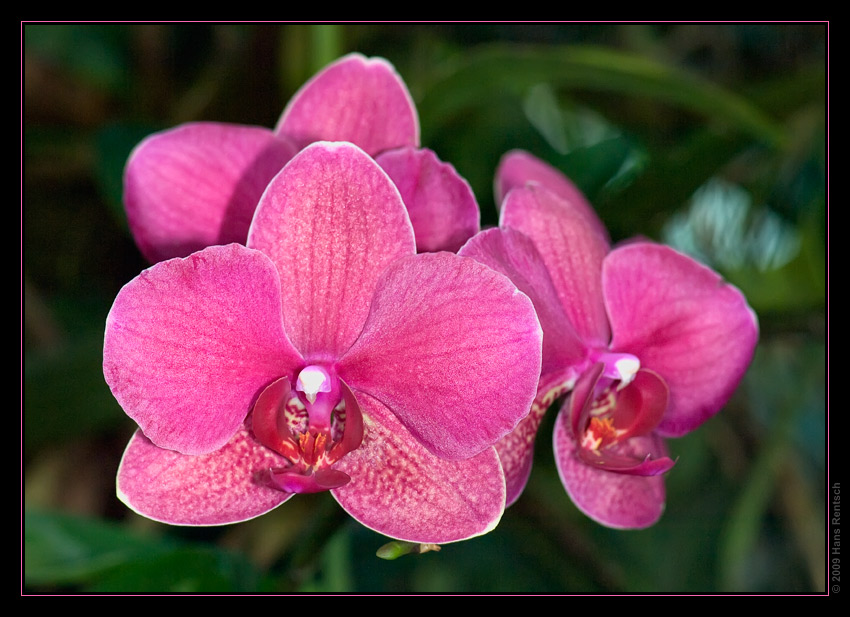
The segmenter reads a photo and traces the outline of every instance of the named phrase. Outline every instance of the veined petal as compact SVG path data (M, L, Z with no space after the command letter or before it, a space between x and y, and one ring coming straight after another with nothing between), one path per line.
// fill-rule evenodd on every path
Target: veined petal
M471 187L456 171L451 164L441 162L432 150L407 147L385 152L376 157L376 161L388 174L398 188L406 206L415 231L418 252L430 252L444 250L455 252L480 229L480 212Z
M538 184L547 188L572 205L572 207L584 213L584 217L595 226L596 230L607 242L609 239L608 232L583 194L563 173L540 159L523 150L512 150L503 155L496 172L494 194L497 206L500 207L504 198L512 189L525 186L529 182Z
M502 208L500 227L517 229L533 241L548 270L564 311L579 337L589 346L606 346L611 335L603 301L600 276L603 260L609 249L607 238L597 231L598 218L540 185L531 184L512 190L506 197Z
M150 136L139 144L130 156L124 174L124 198L130 229L143 255L152 262L175 257L183 257L208 246L238 242L244 244L256 205L267 184L296 152L294 145L276 137L269 129L216 123L190 123Z
M651 369L663 378L671 393L668 410L657 430L663 435L678 436L693 430L722 407L737 386L751 360L758 337L758 327L755 315L738 289L723 282L718 274L688 257L668 247L639 241L616 249L605 259L602 281L613 333L611 350L633 353L640 359L642 367Z
M507 276L533 303L543 331L543 351L542 374L560 372L569 367L579 365L585 358L587 351L564 312L548 271L539 253L529 238L513 228L484 230L468 241L457 254L470 257Z
M227 444L217 451L202 455L192 456L157 447L139 431L135 433L125 451L117 476L117 492L119 499L138 514L157 521L175 525L208 526L240 522L262 515L286 501L293 495L270 487L264 482L268 469L286 464L287 460L255 442L246 426L242 426Z
M286 337L281 322L279 279L271 261L259 252L234 244L206 249L188 257L161 262L143 272L120 291L107 318L104 348L104 376L119 404L156 445L188 454L209 453L222 447L240 427L260 391L272 380L304 364Z
M431 452L446 459L464 459L479 453L512 430L529 411L535 395L541 363L541 330L530 300L504 276L471 259L443 252L421 254L394 262L383 275L376 290L370 314L359 338L340 362L340 375L354 390L365 391L384 403Z
M261 250L274 261L280 274L283 312L286 331L296 348L307 358L319 356L329 360L337 358L349 348L363 327L379 274L398 257L415 254L414 233L398 190L386 174L369 156L352 144L322 142L311 145L297 155L269 185L260 202L249 235L248 246Z
M652 525L661 517L665 503L665 491L663 475L635 475L606 471L585 463L579 455L570 424L569 413L569 399L557 417L553 438L556 462L561 480L571 499L582 512L602 525L615 528L644 528ZM650 454L653 459L664 459L668 456L661 438L651 435L632 438L622 444L618 444L618 454L635 458Z
M362 408L365 432L361 446L344 457L333 468L350 476L351 482L331 492L343 508L360 523L387 536L411 542L438 544L462 540L483 534L493 529L500 519L505 506L505 490L504 477L495 451L491 448L470 459L459 461L447 461L433 455L420 444L381 403L359 390L355 395Z
M381 58L367 58L360 54L352 53L330 64L305 84L291 99L278 122L275 133L295 141L301 148L315 141L348 141L354 143L373 156L386 149L419 145L419 124L415 106L404 82L389 62Z

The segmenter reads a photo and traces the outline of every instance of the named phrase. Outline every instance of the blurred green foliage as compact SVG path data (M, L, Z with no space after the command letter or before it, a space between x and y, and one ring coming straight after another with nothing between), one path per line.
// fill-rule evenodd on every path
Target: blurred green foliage
M26 24L23 28L23 291L24 295L23 368L24 592L178 591L375 592L823 592L826 588L826 211L827 25L813 24L597 25L574 24L326 25L77 25ZM760 317L761 339L752 367L727 407L698 431L670 444L678 463L668 475L668 509L655 528L626 532L602 528L579 514L559 484L550 446L553 412L543 422L530 485L496 530L481 538L387 561L374 555L387 540L349 520L328 495L301 496L261 519L222 529L176 529L145 521L125 509L114 497L114 473L132 427L103 382L100 365L104 319L119 288L146 266L127 231L121 203L121 172L129 151L145 134L189 120L215 120L273 127L288 97L321 66L350 50L389 58L407 83L420 111L422 141L469 180L479 201L484 226L497 222L491 189L498 158L512 148L524 148L565 171L584 190L617 241L641 234L691 251L741 288Z

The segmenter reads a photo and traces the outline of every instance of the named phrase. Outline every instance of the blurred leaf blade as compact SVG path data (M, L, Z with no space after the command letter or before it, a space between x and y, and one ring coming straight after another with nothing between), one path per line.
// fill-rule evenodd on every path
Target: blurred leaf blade
M783 130L775 121L745 99L721 87L682 70L650 59L615 50L592 46L525 47L494 45L480 48L467 55L446 75L432 84L419 104L420 116L424 129L488 99L493 92L511 92L518 95L540 82L550 83L556 87L585 89L650 98L657 101L677 105L727 124L769 144L780 145L784 140Z
M40 511L26 511L24 523L24 582L28 586L80 585L89 591L104 592L137 592L141 591L190 592L254 591L271 588L270 582L263 579L261 573L241 555L213 546L184 544L165 537L149 537L132 532L123 526L91 518Z
M120 526L93 519L63 514L35 511L26 511L24 519L24 581L28 585L84 583L123 563L136 559L155 556L167 550L167 544L137 536Z

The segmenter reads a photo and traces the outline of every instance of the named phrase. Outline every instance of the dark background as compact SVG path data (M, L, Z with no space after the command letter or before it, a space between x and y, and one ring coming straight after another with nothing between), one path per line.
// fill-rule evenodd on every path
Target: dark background
M536 592L823 592L827 589L826 322L827 25L813 24L676 24L228 25L22 24L22 379L23 592L169 591ZM258 520L222 528L177 528L154 523L129 512L114 496L114 473L134 425L115 402L101 376L104 319L119 288L146 267L127 230L121 202L121 173L130 149L146 134L187 121L212 120L273 127L287 100L318 68L351 50L391 60L410 88L419 111L423 144L454 165L474 188L486 226L497 222L492 195L493 174L501 153L522 147L562 169L584 190L617 241L639 234L686 249L740 287L760 317L761 338L751 369L725 409L696 432L669 443L678 463L668 475L667 509L658 525L643 531L613 531L595 524L578 512L562 489L552 460L550 411L541 428L531 483L493 533L428 554L381 560L374 552L388 540L356 524L326 494L299 496Z

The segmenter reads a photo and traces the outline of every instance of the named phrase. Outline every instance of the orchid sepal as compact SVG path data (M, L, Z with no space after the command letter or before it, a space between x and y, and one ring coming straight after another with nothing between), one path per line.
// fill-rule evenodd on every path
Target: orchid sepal
M130 230L142 254L152 263L176 257L184 257L207 246L244 242L258 200L269 181L298 151L286 138L276 137L271 130L261 127L209 122L192 122L150 135L133 149L124 171L124 202Z
M348 141L356 144L372 156L392 148L419 145L419 122L415 106L406 85L390 63L382 58L368 58L358 53L351 53L328 65L302 86L285 107L275 129L275 134L295 142L301 148L317 141Z

